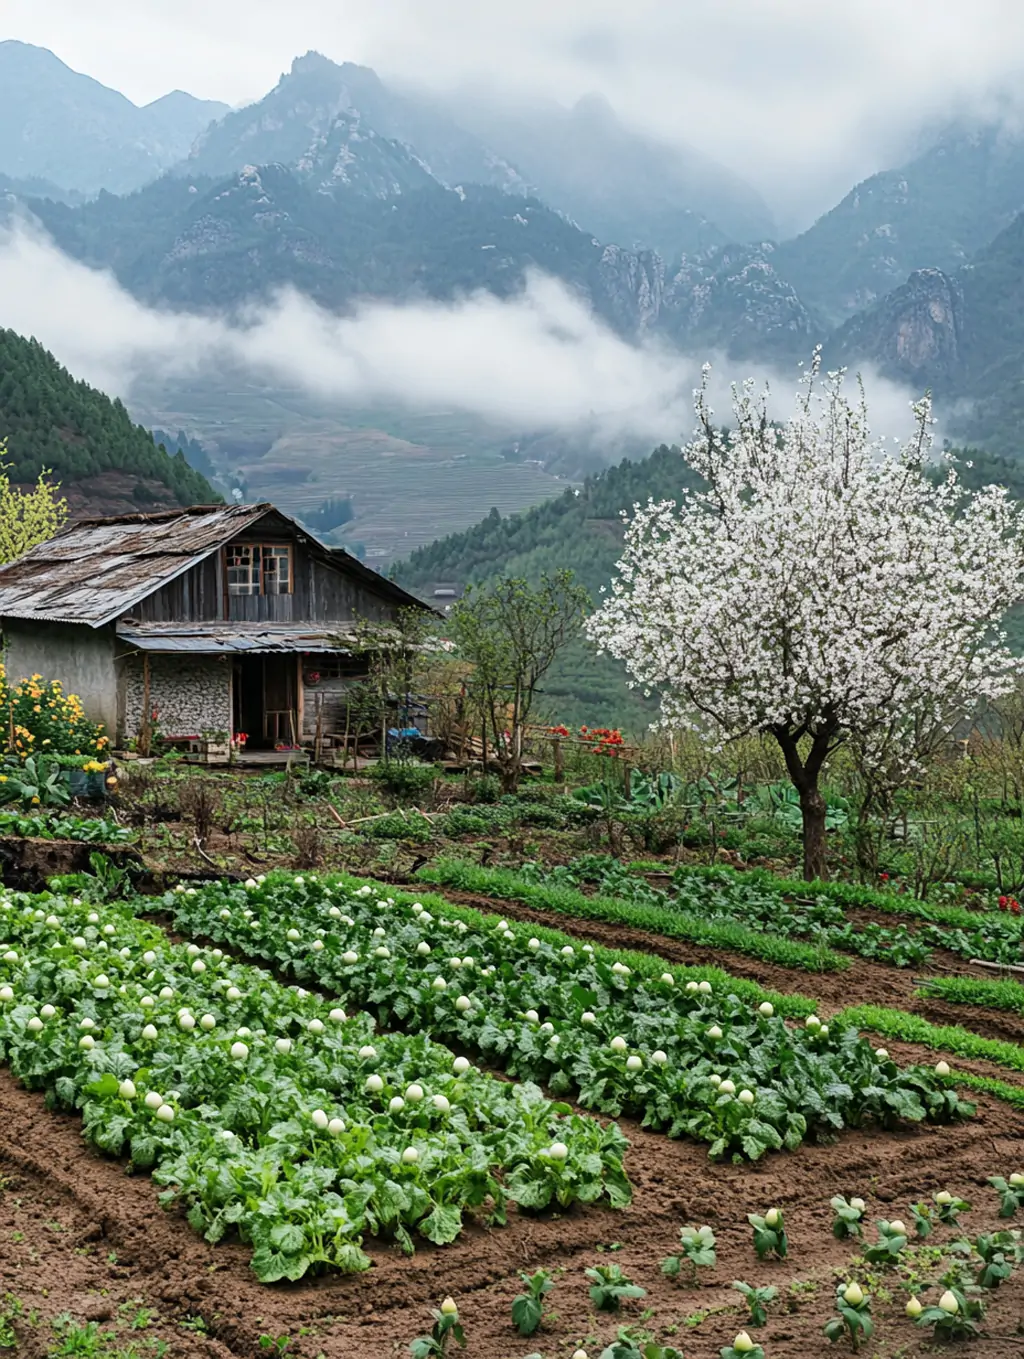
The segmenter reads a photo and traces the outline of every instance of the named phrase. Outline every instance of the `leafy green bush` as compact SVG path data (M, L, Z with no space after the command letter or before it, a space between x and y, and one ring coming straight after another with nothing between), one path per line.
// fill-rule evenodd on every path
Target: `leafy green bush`
M423 818L412 814L406 816L397 811L367 823L359 829L367 838L385 840L407 840L419 844L424 844L430 841L433 833L431 824Z
M431 790L439 772L434 765L424 765L404 760L390 759L378 762L367 771L369 777L381 785L384 790L396 798L415 801Z

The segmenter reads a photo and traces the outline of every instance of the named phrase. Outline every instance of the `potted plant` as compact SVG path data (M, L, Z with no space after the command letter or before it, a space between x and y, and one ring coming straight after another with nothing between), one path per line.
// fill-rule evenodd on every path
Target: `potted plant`
M229 764L231 753L231 745L228 731L219 729L204 729L201 734L203 754L206 764Z

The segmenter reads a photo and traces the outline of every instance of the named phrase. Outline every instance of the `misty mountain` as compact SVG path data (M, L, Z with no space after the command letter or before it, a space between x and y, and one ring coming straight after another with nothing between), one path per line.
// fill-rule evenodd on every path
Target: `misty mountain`
M754 189L697 151L681 150L626 128L604 100L593 96L568 109L552 102L513 107L455 101L388 86L371 69L350 63L339 65L313 51L298 59L263 101L230 114L200 137L181 172L220 176L253 164L301 164L310 147L327 136L340 115L357 118L362 131L405 144L437 180L450 187L479 183L514 193L535 195L600 239L638 248L654 247L670 258L734 239L760 239L774 232L771 214Z
M776 249L769 243L758 245L721 245L698 255L685 256L667 281L660 310L659 327L686 350L705 356L718 352L739 360L785 362L806 357L826 330L775 267Z
M592 94L568 109L552 101L516 106L475 101L453 107L501 155L517 167L543 200L563 211L601 238L628 246L651 247L670 260L729 241L757 241L777 234L772 215L760 195L739 177L693 148L671 145L623 125L605 98Z
M319 170L306 175L277 165L245 170L226 181L188 181L170 175L125 199L106 194L76 209L43 200L30 205L62 250L91 265L112 269L123 286L144 301L198 311L228 311L290 285L329 309L342 309L361 299L453 299L481 288L503 298L520 290L526 270L536 267L572 286L619 334L638 334L657 319L662 290L662 269L658 256L606 247L543 204L479 185L451 191L435 183L389 198L363 195L344 182L327 194Z
M1024 397L1019 376L1024 368L1024 217L1022 213L969 263L954 271L931 269L916 271L907 281L848 322L834 336L825 350L828 362L871 362L885 375L911 386L915 391L932 390L950 416L952 431L1004 454L1021 457L1020 427L1024 418Z
M337 64L313 51L296 60L274 89L259 102L229 114L199 137L179 172L189 176L227 176L250 165L282 164L295 167L306 160L311 150L335 135L335 124L360 127L363 135L403 143L431 176L445 185L474 182L520 193L528 188L518 173L428 99L408 97L387 88L373 70L350 63Z
M64 190L88 195L105 188L113 192L128 192L151 180L186 155L197 134L211 121L227 113L227 106L176 91L140 109L117 91L69 68L49 50L14 41L0 41L0 172L14 179L44 179Z
M86 201L87 196L76 191L69 191L47 180L37 177L18 179L0 173L0 196L19 200L30 198L49 198L71 205L76 205Z
M246 169L224 180L186 179L172 174L125 198L106 194L78 207L34 199L29 206L62 250L93 267L111 268L124 286L144 302L196 311L228 311L291 286L329 309L344 310L361 300L455 299L480 289L504 299L520 291L528 271L537 269L569 286L616 332L629 339L659 333L687 351L786 361L807 355L820 329L788 283L774 270L772 246L721 246L683 259L670 273L658 253L604 244L540 202L477 184L452 190L439 185L404 145L362 131L357 114L341 114L295 169L274 165Z
M883 171L858 184L840 203L803 234L779 246L775 262L780 273L792 283L804 301L835 325L902 285L913 271L930 268L953 273L993 240L1024 207L1024 135L998 126L952 129L901 168Z

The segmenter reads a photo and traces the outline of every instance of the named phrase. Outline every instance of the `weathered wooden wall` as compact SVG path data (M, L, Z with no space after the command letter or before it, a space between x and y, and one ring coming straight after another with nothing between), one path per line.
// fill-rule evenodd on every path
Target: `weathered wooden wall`
M286 595L226 595L223 552L216 552L133 607L132 616L146 622L197 622L223 620L286 623L351 623L358 619L382 623L395 617L398 607L344 571L312 555L303 543L293 543L293 592ZM251 541L268 541L267 535L252 535ZM243 536L236 541L249 541Z

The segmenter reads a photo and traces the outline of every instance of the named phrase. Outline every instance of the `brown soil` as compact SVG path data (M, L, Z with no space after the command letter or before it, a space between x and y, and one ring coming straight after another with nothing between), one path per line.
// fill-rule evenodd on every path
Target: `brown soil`
M803 1359L828 1352L820 1329L831 1313L834 1276L844 1277L854 1250L831 1237L828 1199L836 1193L865 1195L871 1216L908 1216L908 1205L944 1186L977 1204L964 1225L973 1233L997 1227L994 1194L983 1184L988 1175L1024 1163L1024 1121L1001 1103L983 1101L973 1123L949 1128L919 1128L896 1134L850 1132L832 1146L808 1147L753 1167L711 1164L703 1148L623 1125L632 1142L627 1164L636 1189L634 1204L622 1213L582 1208L558 1217L515 1217L506 1229L472 1228L453 1247L420 1249L411 1261L386 1244L373 1249L374 1270L361 1278L326 1277L296 1286L261 1287L249 1273L243 1247L203 1244L178 1214L161 1212L150 1180L126 1177L120 1164L96 1157L82 1142L76 1119L46 1113L41 1100L0 1074L0 1170L6 1182L0 1204L0 1286L22 1302L18 1352L35 1359L51 1344L50 1320L65 1310L144 1348L151 1335L169 1341L174 1359L260 1354L259 1336L291 1336L290 1355L376 1359L406 1353L409 1340L427 1328L430 1309L448 1292L457 1298L469 1340L466 1359L519 1359L532 1349L564 1357L582 1342L594 1356L615 1335L616 1318L593 1314L583 1270L596 1264L616 1263L649 1293L618 1320L641 1325L693 1356L714 1356L743 1324L731 1279L778 1286L781 1293L762 1337L770 1359ZM679 1225L706 1222L717 1232L719 1263L709 1282L692 1290L661 1276L658 1263L676 1246ZM551 1304L558 1316L528 1342L511 1329L508 1310L519 1287L518 1269L558 1271ZM988 1318L989 1337L970 1350L979 1359L1003 1359L1024 1316L1024 1275L996 1292ZM912 1356L930 1352L902 1314L903 1295L887 1280L895 1300L876 1304L877 1335L872 1354ZM774 1204L784 1208L790 1241L788 1262L757 1262L745 1216ZM147 1330L129 1329L141 1307L156 1314ZM696 1326L685 1322L704 1310L714 1312Z
M471 1228L450 1248L421 1247L411 1260L387 1243L371 1244L374 1270L358 1279L328 1276L298 1285L262 1287L248 1269L248 1251L240 1245L207 1246L176 1212L163 1212L149 1177L127 1177L121 1164L98 1157L82 1141L78 1119L46 1112L42 1097L25 1091L0 1070L0 1297L9 1292L23 1307L15 1326L26 1359L41 1359L53 1342L50 1321L63 1312L115 1334L110 1350L136 1345L135 1359L146 1359L153 1338L168 1342L170 1359L221 1359L268 1354L259 1337L290 1337L289 1356L378 1359L407 1354L409 1341L429 1328L429 1311L447 1293L457 1298L468 1339L465 1359L520 1359L532 1351L564 1359L581 1343L594 1359L622 1323L636 1325L695 1359L712 1359L745 1323L731 1279L780 1288L767 1327L757 1335L769 1359L805 1359L830 1353L821 1328L832 1312L834 1282L845 1276L855 1249L831 1236L830 1196L862 1194L872 1217L909 1217L909 1204L946 1187L977 1205L962 1224L973 1235L1001 1226L987 1176L1024 1168L1024 1117L999 1101L981 1099L976 1119L954 1127L848 1132L832 1145L808 1146L753 1166L714 1165L701 1145L672 1141L623 1121L635 1202L622 1212L580 1207L558 1216L514 1215L507 1229ZM1018 1033L1017 1019L914 999L912 973L855 960L843 974L802 974L648 934L452 892L449 897L520 919L542 922L609 945L647 950L683 963L711 963L780 990L800 989L821 998L821 1014L858 1002L895 1004L999 1034ZM872 1282L876 1336L866 1354L905 1359L934 1352L903 1314L904 1295L891 1278ZM1024 1330L1024 1270L992 1295L985 1338L970 1347L976 1359L1001 1359L1017 1352ZM660 1275L659 1262L676 1248L679 1226L708 1222L718 1236L718 1268L697 1288L682 1287ZM550 1269L558 1283L550 1299L554 1316L536 1336L521 1340L510 1325L510 1303L521 1287L518 1270ZM628 1304L620 1317L594 1313L583 1270L612 1262L649 1291L642 1303ZM789 1261L757 1262L746 1214L782 1206L790 1239ZM889 1042L899 1060L934 1062L934 1052ZM956 1062L962 1069L1007 1076L981 1063ZM142 1308L152 1313L147 1328L132 1330ZM933 1240L945 1245L958 1233L941 1228Z
M117 867L139 866L143 862L137 850L127 846L24 837L0 837L0 873L5 884L27 892L43 891L52 877L65 874L91 871L91 855L101 853Z

